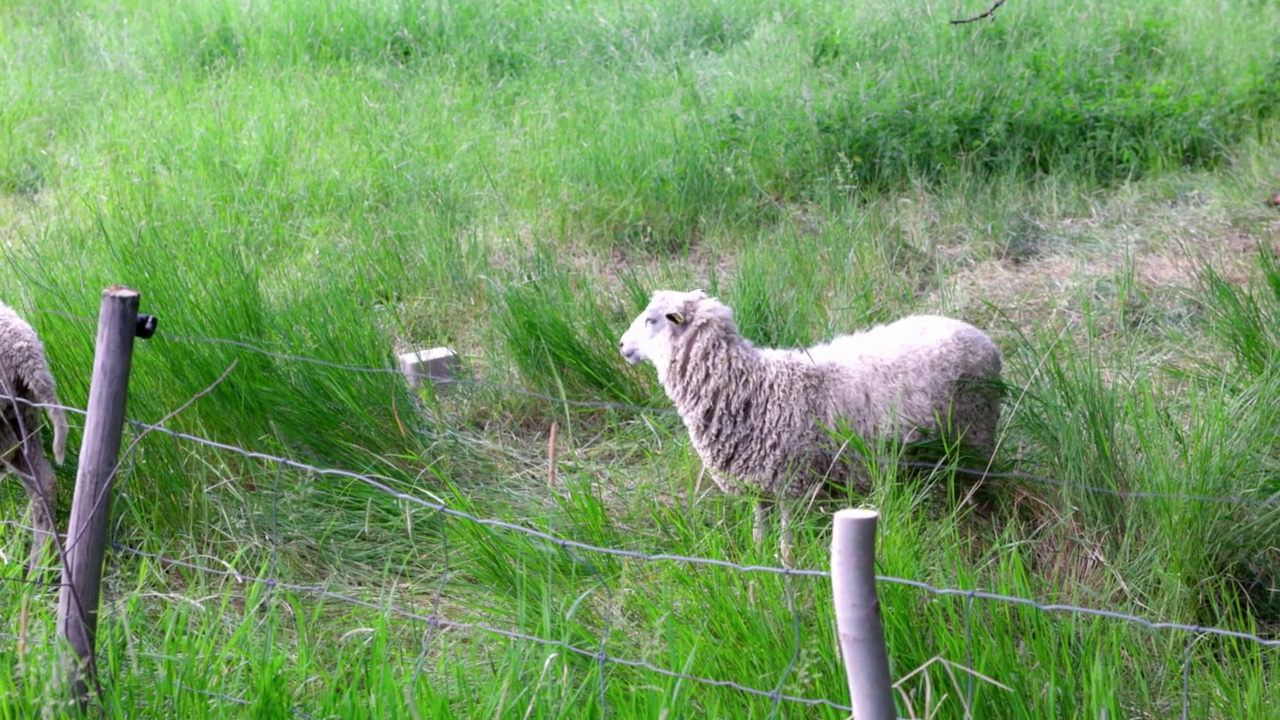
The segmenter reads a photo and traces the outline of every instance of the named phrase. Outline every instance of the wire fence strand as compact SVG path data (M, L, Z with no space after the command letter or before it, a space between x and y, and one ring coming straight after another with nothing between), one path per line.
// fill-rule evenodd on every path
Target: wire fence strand
M780 701L823 705L844 711L847 707L830 701L800 698L782 693L781 689L799 657L799 618L789 584L791 577L831 578L829 571L743 565L723 560L668 554L648 554L637 551L597 546L560 537L529 527L478 516L396 490L379 481L359 473L330 468L320 468L286 458L258 453L161 428L155 429L182 440L208 445L282 466L294 467L320 476L331 474L363 481L394 496L431 508L442 518L449 517L519 533L548 542L567 551L571 549L650 561L666 561L715 566L742 572L757 572L781 575L786 587L795 635L794 651L775 688L766 691L738 683L671 671L644 661L615 657L606 653L608 622L599 649L592 650L511 630L474 623L441 620L438 613L439 592L431 615L427 616L400 608L391 608L332 592L322 587L275 583L279 586L315 594L375 609L386 610L427 623L429 628L467 629L518 640L540 643L595 660L601 668L607 663L641 668L657 674L707 685L727 687L771 700L771 716L776 716ZM924 582L890 576L877 576L877 582L907 586L938 596L959 596L965 600L967 663L973 666L972 607L975 600L1014 604L1049 613L1064 613L1098 617L1137 624L1152 630L1172 630L1246 640L1267 647L1280 646L1280 640L1266 638L1246 632L1174 622L1156 621L1130 614L1067 604L1042 603L1036 600L967 588L938 587ZM231 570L216 570L125 547L124 551L161 561L238 578L245 582L262 581ZM1184 667L1184 707L1189 707L1189 669ZM970 678L965 694L970 708L974 698L974 685ZM596 575L602 587L608 584L592 563L582 563ZM600 688L602 704L605 688L605 672L600 669Z
M666 561L718 567L745 573L759 573L805 577L830 578L829 571L814 569L791 569L772 566L739 564L731 561L666 553L651 554L633 550L597 546L557 536L529 527L493 518L482 517L398 490L368 475L339 468L324 468L292 459L251 450L130 419L128 423L141 429L171 436L177 439L211 448L321 476L334 476L362 482L393 497L466 521L530 536L568 548L652 562ZM1033 600L972 589L939 588L924 582L887 576L877 576L878 581L912 586L939 595L971 595L975 598L1025 605L1047 612L1067 612L1093 615L1138 623L1153 629L1175 629L1198 633L1206 633L1255 641L1269 646L1280 645L1280 640L1270 640L1243 632L1179 623L1151 621L1140 617L1117 612L1062 604L1043 604Z
M648 561L672 561L721 567L740 571L820 577L829 577L829 572L818 570L789 570L773 566L745 565L718 559L693 557L675 554L648 554L637 551L597 546L556 536L533 528L497 519L482 517L398 490L368 475L338 468L323 468L296 460L250 450L161 427L130 420L128 422L142 428L208 447L234 453L246 458L272 463L276 463L319 476L335 476L364 483L393 497L410 503L476 524L503 529L541 539L564 547Z
M950 472L986 480L1014 480L1129 499L1168 500L1217 504L1280 507L1280 491L1264 497L1240 495L1215 495L1127 490L1099 485L1066 481L1026 471L1002 471L962 466L940 462L923 462L898 457L866 456L864 460L882 465ZM358 366L303 356L273 352L250 343L225 339L176 336L166 336L173 341L222 344L249 350L279 360L306 363L351 372L410 376L444 385L456 385L497 390L542 400L555 404L586 408L623 410L652 415L679 416L674 408L662 408L612 401L581 400L547 394L508 384L454 377L442 378L425 373L409 372L397 368ZM81 415L87 414L85 410L63 405L35 402L23 397L15 397L0 393L0 401L13 400L37 408L58 408ZM828 453L838 459L842 459L838 453Z
M1251 641L1267 647L1280 647L1280 639L1272 639L1245 632L1176 622L1154 621L1135 615L1068 604L1041 603L1031 599L972 589L938 587L916 580L877 575L877 582L908 586L940 596L964 596L996 602L1031 607L1042 612L1075 614L1113 619L1140 625L1152 630L1172 630L1213 635Z
M801 619L796 604L790 574L784 571L782 579L788 610L791 615L793 650L789 660L771 694L772 700L770 719L776 718L780 708L783 687L799 661L802 653L802 634Z
M664 676L716 687L726 687L773 701L775 699L812 706L823 706L842 711L852 711L852 707L824 699L797 697L775 691L759 689L733 681L712 679L670 670L645 661L615 657L601 651L579 647L564 641L551 639L485 624L444 619L434 615L428 616L390 604L381 604L339 593L319 585L305 585L276 581L275 587L325 598L382 612L388 612L443 629L480 632L509 639L530 642L555 648L594 660L642 669ZM244 584L267 584L270 580L228 569L213 568L154 553L150 553L118 543L113 547L116 551L187 569L204 574L227 577Z
M674 409L664 409L623 402L579 400L543 393L512 385L464 378L448 377L390 367L362 366L330 361L318 358L274 352L248 342L218 338L194 337L167 335L166 339L177 342L215 344L241 348L281 361L302 363L349 372L364 374L401 375L421 380L427 380L440 385L459 385L497 390L542 400L557 404L588 408L625 410L650 414L679 415Z
M453 384L497 390L542 400L556 404L588 408L624 410L645 414L679 416L675 408L659 408L623 402L580 400L547 394L512 385L454 377L439 377L426 373L405 371L399 368L360 366L335 362L307 356L275 352L248 342L219 338L173 335L165 335L167 339L178 342L228 345L252 351L277 360L302 363L351 372L370 374L401 374L443 385ZM947 466L947 470L967 475L993 479L1014 479L1129 498L1164 499L1230 504L1280 505L1280 495L1264 498L1136 491L1069 482L1031 473L1016 471L1003 472L990 470ZM909 461L898 458L874 457L871 461L928 469L939 469L939 464Z
M739 571L792 576L830 578L830 571L814 569L793 569L772 566L744 565L725 560L672 554L650 554L632 550L597 546L556 536L530 527L491 518L481 517L400 491L363 474L335 468L321 468L286 458L256 452L153 426L146 426L157 432L166 433L185 440L237 453L245 457L278 463L320 475L334 475L364 482L393 496L469 522L503 529L544 540L565 547L647 561L666 561L715 566ZM1202 626L1167 622L1157 622L1122 613L1063 604L1043 604L1033 600L972 589L939 588L924 582L888 576L877 576L877 581L911 586L939 595L968 595L974 598L1032 606L1044 612L1071 612L1134 622L1155 629L1177 629L1192 632L1200 632L1252 640L1268 645L1280 645L1280 640L1269 640L1246 633Z

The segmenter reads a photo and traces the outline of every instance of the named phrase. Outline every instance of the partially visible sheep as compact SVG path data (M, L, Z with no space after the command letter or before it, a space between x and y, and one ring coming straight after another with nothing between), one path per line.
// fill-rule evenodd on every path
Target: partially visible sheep
M7 471L20 476L28 495L34 528L34 535L28 571L35 574L56 531L53 514L56 489L54 472L43 451L40 408L29 403L47 404L46 410L54 429L54 458L59 465L64 461L68 425L57 396L55 381L49 369L43 346L32 327L5 304L0 303L0 477Z
M912 443L934 433L953 440L962 437L968 447L989 452L993 449L1001 399L999 380L1002 364L999 350L984 332L961 321L935 316L914 316L802 350L757 348L739 334L730 308L701 292L658 291L621 338L620 351L630 364L649 360L689 431L695 449L722 490L735 493L745 486L759 492L754 533L758 545L763 537L767 515L774 499L799 498L817 490L832 474L841 472L831 431L843 426L867 440L893 439ZM784 563L789 561L788 505L783 502L781 518Z

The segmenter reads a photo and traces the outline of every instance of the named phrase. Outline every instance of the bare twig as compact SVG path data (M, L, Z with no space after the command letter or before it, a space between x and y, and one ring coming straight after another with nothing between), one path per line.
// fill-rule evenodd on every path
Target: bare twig
M549 431L547 455L548 469L548 478L547 483L549 489L555 487L556 473L556 440L557 424L554 420Z
M197 401L211 392L225 380L238 364L238 359L233 361L220 376L204 389L196 393L190 398L175 409L168 413L153 425L144 428L142 432L136 435L128 447L119 456L111 474L112 478L118 473L124 461L144 438L154 430L162 429L165 422L173 418ZM105 499L107 486L103 486L101 493L96 498L93 506L93 512L97 512ZM67 545L73 545L79 540L88 526L81 526L81 532L74 538L68 538Z
M1007 0L995 0L995 2L983 13L967 18L949 20L950 24L956 25L972 23L981 20L993 17L996 10L1004 4Z
M21 668L24 662L27 651L28 627L29 595L23 594L19 622L19 632L18 651L19 667Z
M944 693L935 707L931 701L933 691L930 676L923 671L935 663L941 664L950 678L964 709L964 717L972 717L972 709L965 698L955 674L953 670L959 670L1008 692L1012 692L1012 688L984 674L958 663L953 662L940 656L935 656L893 683L893 688L899 693L906 705L910 707L909 696L903 684L918 674L922 676L925 686L925 717L932 717L935 711L948 696Z

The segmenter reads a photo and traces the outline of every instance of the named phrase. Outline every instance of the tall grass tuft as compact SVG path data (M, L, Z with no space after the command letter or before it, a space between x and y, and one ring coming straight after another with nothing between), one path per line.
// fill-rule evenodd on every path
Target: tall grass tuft
M630 319L628 305L620 304L601 286L564 268L544 250L539 250L531 277L496 291L500 302L494 323L503 343L504 352L533 390L558 397L595 399L639 404L648 394L637 373L627 368L617 349L618 338Z
M1213 310L1208 327L1230 350L1237 365L1251 377L1274 375L1280 364L1280 264L1275 251L1269 244L1259 243L1258 267L1262 281L1260 288L1242 287L1228 280L1208 265L1203 270L1202 275L1209 307Z

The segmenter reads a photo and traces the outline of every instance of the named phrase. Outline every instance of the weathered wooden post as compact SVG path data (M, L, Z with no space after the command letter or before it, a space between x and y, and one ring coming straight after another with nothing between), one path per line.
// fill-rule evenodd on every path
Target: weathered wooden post
M87 412L65 549L65 561L58 605L58 631L75 654L64 657L62 678L82 707L87 704L88 681L95 675L95 643L106 535L109 524L113 475L117 465L123 428L134 337L150 337L156 327L154 318L138 315L139 293L129 288L114 286L103 290Z
M875 583L875 540L878 511L866 509L844 509L836 513L833 531L831 573L839 640L844 661L855 720L894 720L896 714L879 603Z

